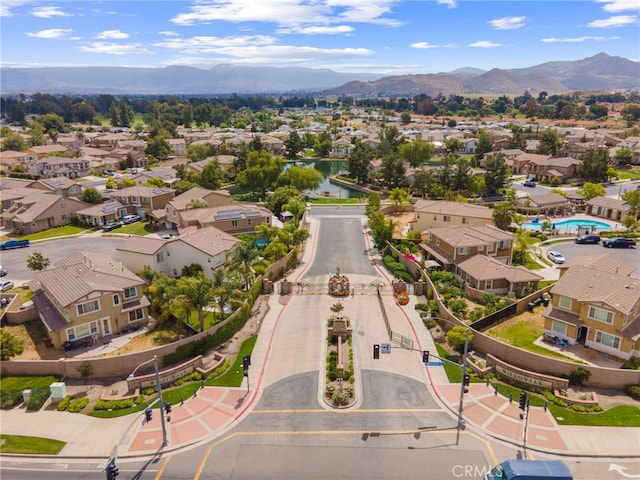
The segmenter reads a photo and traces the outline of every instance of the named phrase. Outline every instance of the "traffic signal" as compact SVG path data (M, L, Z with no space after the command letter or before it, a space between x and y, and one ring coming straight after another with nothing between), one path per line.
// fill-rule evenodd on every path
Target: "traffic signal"
M429 351L426 351L426 350L422 352L422 359L423 363L428 363L429 361Z
M379 359L380 353L380 345L378 344L374 344L373 347L373 358L375 359Z
M172 407L170 403L166 402L164 405L166 415L167 414L171 413Z
M146 408L145 411L145 417L147 422L150 422L152 419L152 409L150 408Z
M470 382L470 375L468 374L464 374L463 377L463 382L465 386L469 386Z
M116 478L119 474L119 471L115 463L115 459L111 459L106 468L106 476L107 480L116 480Z
M251 359L250 355L245 355L243 358L243 367L245 370L248 369L251 364Z
M527 394L525 391L521 391L520 393L519 402L519 408L524 411L526 408L527 398Z

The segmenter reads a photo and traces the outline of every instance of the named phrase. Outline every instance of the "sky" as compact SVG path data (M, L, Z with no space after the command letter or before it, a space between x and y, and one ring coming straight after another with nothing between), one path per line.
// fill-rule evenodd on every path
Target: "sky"
M0 65L4 67L105 66L165 67L171 65L186 65L207 69L217 64L253 66L295 66L387 75L447 72L468 66L482 69L527 67L554 60L577 60L603 52L640 62L640 0L541 0L537 1L413 0L134 0L117 1L67 0L58 1L0 0Z

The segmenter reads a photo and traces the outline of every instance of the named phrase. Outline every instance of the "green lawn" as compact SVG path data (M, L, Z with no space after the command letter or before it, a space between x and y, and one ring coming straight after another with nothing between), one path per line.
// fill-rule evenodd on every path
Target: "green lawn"
M23 454L36 454L57 455L64 447L67 443L60 441L51 439L35 437L14 435L3 435L0 435L0 453Z
M443 362L444 366L445 372L450 383L460 383L462 380L462 370L461 365L457 366L447 362ZM436 343L437 356L441 358L441 359L450 360L450 356L448 352L440 345ZM470 378L471 383L480 383L485 381L474 374Z
M560 353L535 344L533 343L542 335L542 318L535 321L523 318L521 321L506 321L488 330L487 334L516 347L537 353L543 355L579 363L585 363L564 355Z
M244 376L244 371L242 365L242 358L246 355L252 353L258 336L254 336L247 339L241 346L238 355L233 364L226 373L212 380L205 380L204 385L208 386L239 387L242 383ZM163 388L163 401L175 405L197 394L203 383L203 382L191 382L181 386L172 388L170 387ZM152 402L157 398L156 393L146 398L143 403L134 407L109 411L93 411L88 414L99 418L113 418L144 410L148 404ZM256 378L250 369L250 380ZM158 403L153 407L158 409Z
M356 204L361 203L362 199L356 198L346 198L324 197L316 198L310 200L311 203L317 205L331 205L336 204L334 205L345 204Z
M30 389L36 387L48 387L53 383L58 381L58 378L54 376L11 376L0 378L0 390L18 390L22 391L26 389Z
M580 413L567 408L563 408L549 402L543 397L528 391L529 405L537 407L541 407L547 404L549 410L559 424L564 425L599 426L617 426L636 427L640 426L640 409L634 406L624 405L613 407L603 412L597 413ZM503 396L508 398L510 394L514 402L518 402L521 389L508 385L496 382L492 382L492 386L497 389L498 393Z
M81 227L70 225L63 226L52 228L45 231L40 232L20 237L20 239L24 239L32 241L52 238L65 236L76 235L88 230L87 227Z
M140 236L145 236L152 233L151 229L147 223L143 222L135 222L137 223L128 224L113 230L110 233L126 234Z

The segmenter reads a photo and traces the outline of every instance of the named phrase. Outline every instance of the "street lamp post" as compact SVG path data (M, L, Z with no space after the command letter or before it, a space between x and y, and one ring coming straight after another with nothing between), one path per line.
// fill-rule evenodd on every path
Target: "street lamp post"
M138 365L133 371L127 378L127 380L133 379L137 370L141 367L149 363L153 362L155 371L155 376L158 394L159 405L160 411L161 423L163 435L163 447L168 445L167 432L165 422L164 410L164 406L162 398L161 381L160 382L159 368L157 356L152 356L154 357Z
M469 339L469 327L467 326L465 330L465 340L463 357L462 372L458 413L457 435L456 444L458 444L460 432L463 427L463 410L464 404L465 382L465 377L467 369L467 362ZM456 326L462 326L450 320L439 317L431 317L435 320L440 320Z

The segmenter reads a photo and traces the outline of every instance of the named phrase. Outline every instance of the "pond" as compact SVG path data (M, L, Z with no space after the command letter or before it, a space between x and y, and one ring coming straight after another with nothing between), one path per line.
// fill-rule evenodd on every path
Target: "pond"
M289 168L293 165L304 167L314 168L322 174L324 180L317 190L309 192L310 198L326 197L349 198L359 198L367 196L360 192L350 190L337 185L331 184L329 180L330 175L335 175L348 172L348 161L324 160L315 160L298 161L294 163L287 163L285 168Z

